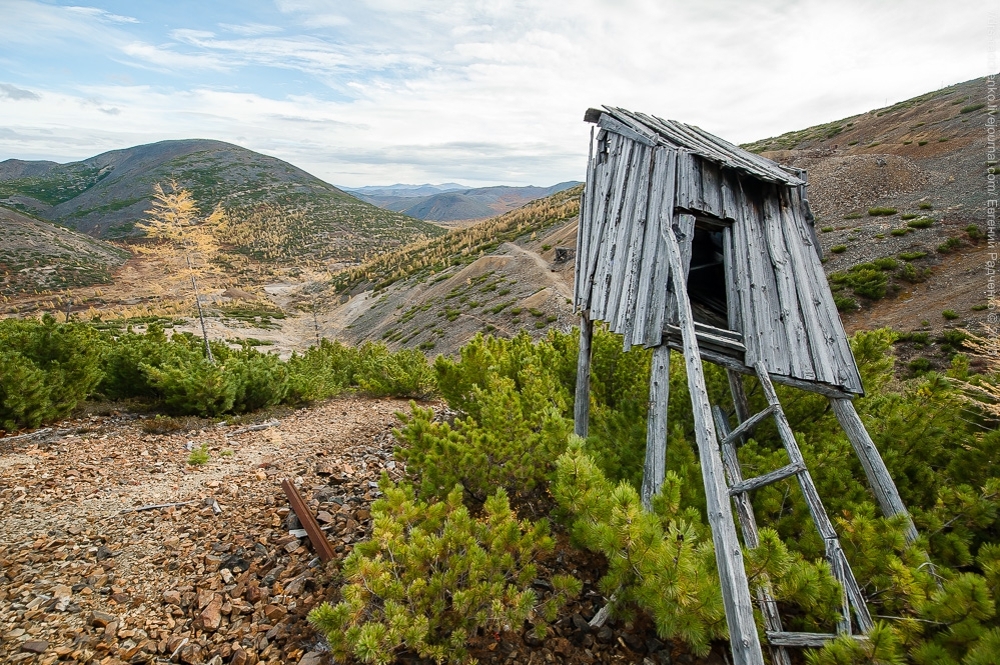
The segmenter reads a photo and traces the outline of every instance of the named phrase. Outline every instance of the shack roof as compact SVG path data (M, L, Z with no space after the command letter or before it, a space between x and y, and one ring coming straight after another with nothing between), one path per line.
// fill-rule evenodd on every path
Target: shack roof
M602 128L627 136L648 146L661 145L688 150L724 168L729 168L755 177L765 181L793 186L805 185L805 181L785 169L776 163L717 137L695 126L671 120L666 120L639 112L633 112L619 107L603 106L604 110L588 109L585 115L585 121L595 123Z

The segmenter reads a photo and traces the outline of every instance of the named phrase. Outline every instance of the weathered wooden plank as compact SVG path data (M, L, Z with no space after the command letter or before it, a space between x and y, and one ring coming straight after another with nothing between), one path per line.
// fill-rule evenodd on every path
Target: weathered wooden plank
M583 309L583 291L585 282L584 278L588 271L587 266L588 248L591 237L590 229L593 223L593 217L598 186L596 180L597 168L598 164L594 154L594 130L592 126L590 134L586 181L584 190L581 196L581 202L576 241L576 256L574 268L574 309L578 312Z
M761 422L774 413L775 407L770 406L748 418L742 420L738 426L728 434L726 439L721 442L723 446L734 444L739 439L753 431Z
M737 419L742 423L750 418L750 411L748 399L743 384L741 375L737 372L728 368L726 372L732 398Z
M677 213L674 217L674 224L684 272L686 284L690 271L694 234L696 220L695 216L687 213ZM667 315L667 327L677 324L677 316L678 298L674 297L668 304ZM687 298L687 292L682 297Z
M912 543L917 537L917 531L894 482L877 448L868 433L851 399L830 399L832 408L841 426L847 435L860 461L870 485L882 511L885 516L905 515L908 523L906 533L907 542Z
M750 269L751 284L756 286L754 297L750 304L755 313L754 323L760 327L757 337L761 345L759 350L770 372L789 375L788 346L778 305L777 287L768 249L764 236L763 221L760 210L748 200L744 200L745 223L748 262Z
M707 512L712 532L730 638L730 644L735 665L763 665L763 656L753 616L753 611L742 553L734 525L730 501L725 489L725 479L695 333L680 250L671 228L667 226L664 230L667 258L674 290L678 295L678 317L682 333L688 384L694 418L694 424L706 497Z
M609 114L603 113L598 121L598 126L609 131L617 133L627 138L640 143L648 147L652 147L656 146L657 142L656 136L647 130L640 131L639 128L626 125Z
M766 334L761 313L755 305L761 298L760 287L751 269L751 261L747 226L752 223L748 212L750 204L741 190L738 206L736 212L737 218L732 227L734 250L733 256L737 275L735 289L739 295L743 340L746 349L745 360L747 366L752 366L758 361L767 357L762 349L766 344Z
M624 281L621 289L623 300L618 313L619 322L617 328L623 336L624 347L627 351L631 346L635 328L641 327L640 318L645 316L645 312L639 309L640 280L647 228L650 224L649 202L653 167L654 150L646 150L638 186L638 194L633 215L635 227L632 231Z
M808 249L812 246L811 236L799 201L797 189L789 188L785 193L795 231L800 239L803 259L811 268L809 275L813 286L817 309L821 323L830 336L830 349L836 362L837 384L860 395L864 392L859 373L850 348L847 337L819 259L817 253Z
M588 311L592 310L594 281L596 276L598 258L603 244L603 240L608 223L608 210L612 193L612 185L618 169L616 167L621 160L621 151L624 145L625 139L616 134L608 134L606 138L608 142L606 160L601 164L598 173L598 184L596 207L594 215L594 222L589 230L591 239L588 243L587 271L583 290L584 300L580 308Z
M818 379L857 392L861 391L860 379L838 314L821 265L813 252L808 251L795 207L787 190L782 193L781 220L785 236L790 239L787 245L799 295L799 302L806 326L814 368ZM852 375L858 378L850 381Z
M727 322L730 330L739 333L742 341L743 328L740 307L740 293L737 284L738 275L736 274L735 255L733 244L733 231L732 226L726 226L723 230L723 247L725 282L727 301Z
M575 391L574 410L574 433L583 438L588 437L589 425L590 385L590 371L593 324L585 312L581 312L578 360Z
M737 456L736 447L731 440L728 420L720 407L715 404L713 412L718 436L722 439L721 449L724 468L730 485L737 484L742 481L742 472ZM766 574L762 572L756 592L758 604L763 617L766 630L774 632L784 631L770 581ZM760 545L759 533L750 498L746 493L733 497L738 523L740 527L744 543L747 548L754 549ZM792 665L789 655L783 647L768 645L773 665Z
M649 407L647 419L647 435L641 492L642 503L645 510L652 511L652 498L659 493L664 482L666 466L667 430L667 413L669 397L669 382L670 348L664 344L653 349L649 391Z
M722 202L722 216L724 219L735 220L737 217L737 208L739 204L737 198L738 194L740 190L737 173L730 169L720 169L721 178L720 187Z
M731 338L714 334L700 330L696 326L696 334L700 345L710 348L718 352L728 354L739 360L744 359L746 349L742 343ZM678 340L682 338L680 327L671 324L667 324L664 329L664 335L671 340Z
M701 160L701 199L704 211L721 219L724 217L722 198L722 193L720 187L722 178L720 168L717 164L707 160Z
M606 222L599 237L600 249L595 267L592 297L591 320L605 320L605 311L607 304L610 278L614 257L621 218L621 209L624 203L625 191L630 173L630 166L634 149L638 144L621 136L620 152L616 160L615 171L609 205L606 214Z
M619 242L621 250L616 262L611 284L613 306L607 317L613 331L622 335L626 351L630 348L632 323L630 317L634 312L635 276L639 269L638 263L641 258L641 245L644 235L652 156L652 150L644 146L637 151L635 171L631 176L626 208L623 213L622 232Z
M804 647L822 647L828 642L840 636L837 634L817 633L774 631L766 631L766 636L769 644L777 646L806 648ZM868 639L866 635L851 635L855 640L862 642Z
M790 375L806 380L814 380L816 376L813 367L808 338L800 309L795 277L782 228L777 195L767 197L764 202L762 220L777 287L776 295L780 319L784 324L781 331L787 339Z
M665 260L658 249L660 241L660 214L666 187L674 187L672 178L668 181L668 161L674 151L661 147L653 150L650 192L646 207L646 221L642 246L642 255L639 261L640 269L636 286L634 324L631 344L651 346L658 345L660 341L660 332L656 329L651 336L647 328L650 317L650 308L657 299L656 294L662 291L665 299L666 280L656 281L657 266Z
M653 267L648 284L653 293L645 324L646 332L644 343L647 347L661 345L663 324L669 301L669 268L666 251L665 238L673 222L675 193L677 153L674 149L659 149L662 178L664 185L659 203L651 202L650 210L651 220L655 219L656 238L650 245L653 254Z
M792 463L779 468L770 472L752 478L746 479L730 487L729 490L730 495L743 494L781 481L799 473L805 470L805 466L800 463Z

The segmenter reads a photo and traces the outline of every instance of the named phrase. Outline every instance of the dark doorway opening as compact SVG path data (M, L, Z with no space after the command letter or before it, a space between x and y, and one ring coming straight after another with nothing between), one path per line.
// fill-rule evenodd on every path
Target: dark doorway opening
M723 227L698 221L695 225L687 287L695 322L723 330L729 330L727 283L724 232Z

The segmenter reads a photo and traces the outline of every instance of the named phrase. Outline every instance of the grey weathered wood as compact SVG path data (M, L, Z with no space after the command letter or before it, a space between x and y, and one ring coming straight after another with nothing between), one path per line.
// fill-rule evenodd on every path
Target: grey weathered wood
M800 463L792 463L770 472L752 478L746 479L730 487L729 491L730 495L735 495L749 492L772 484L788 478L805 470L804 464Z
M674 236L677 240L686 284L689 274L692 254L694 233L696 221L695 216L685 213L676 213L672 226L676 232ZM676 324L678 313L677 315L678 300L681 294L673 293L673 297L668 303L666 319L668 327ZM687 292L682 295L687 300Z
M755 296L758 300L752 302L752 307L758 315L758 323L761 327L760 335L761 345L760 352L770 372L789 375L789 348L782 321L774 272L769 250L764 234L762 213L750 200L744 199L747 246L746 247L752 284L756 284Z
M587 271L583 276L584 282L583 293L585 297L579 308L592 311L594 281L596 276L598 259L603 244L603 240L608 223L610 201L613 191L614 178L621 169L617 169L625 139L614 133L607 136L608 146L607 162L602 164L597 176L598 185L596 194L597 198L593 221L591 228L591 240L588 246Z
M634 322L631 344L636 345L655 346L660 344L659 330L649 331L649 324L652 315L651 308L658 302L662 303L666 296L666 279L657 275L665 262L665 258L659 248L660 242L660 218L669 170L668 160L671 160L672 151L665 148L658 148L653 151L651 187L646 207L646 220L636 288Z
M589 422L591 348L593 331L593 323L589 318L586 312L581 313L579 347L574 407L574 428L575 434L583 438L588 437Z
M606 113L603 113L597 123L599 127L614 132L632 140L643 144L649 147L653 147L657 145L657 138L649 133L625 124Z
M744 420L742 420L738 426L728 434L726 439L722 441L722 445L728 445L734 443L751 432L765 419L774 413L775 407L770 405L763 410Z
M862 632L868 632L874 625L856 580L840 545L838 536L826 512L814 483L809 472L805 470L797 474L799 485L814 523L825 543L827 557L834 575L841 584L853 608L855 617ZM791 463L805 465L804 459L769 378L764 364L759 362L756 368L761 387L769 404L777 407L774 416L778 431ZM845 610L844 620L849 620L849 615Z
M727 299L727 325L732 331L741 333L741 344L743 327L740 311L739 291L737 285L738 276L735 271L732 235L732 226L726 226L723 230L723 248L725 284Z
M793 647L822 647L828 642L840 636L838 634L795 632L787 632L767 631L766 634L769 644L780 646ZM868 638L864 635L852 635L854 639L860 642L866 641Z
M781 320L784 324L781 331L787 336L791 375L810 381L815 378L812 359L809 353L809 343L798 301L795 277L784 235L781 231L780 212L776 196L769 196L764 200L763 215L763 224L766 241L768 245L777 288L776 296Z
M735 529L730 501L725 489L725 480L702 368L689 300L686 296L686 277L683 270L680 249L671 229L667 228L664 233L672 283L677 294L679 323L682 331L685 363L694 419L695 433L706 496L707 512L712 532L730 638L730 645L735 665L763 665L763 657L755 624L742 552Z
M712 347L721 352L734 354L734 357L741 358L744 356L746 349L742 342L736 340L730 337L719 335L714 332L702 331L696 325L696 334L700 344L707 346ZM668 324L663 331L665 335L673 339L681 339L681 329L675 325Z
M724 214L722 200L722 193L720 187L722 178L719 166L715 163L706 160L702 160L701 165L701 199L704 211L719 218L723 218Z
M730 485L737 484L742 481L742 471L738 459L735 445L731 441L728 420L720 407L716 405L712 409L718 436L722 439L721 448L723 463ZM756 592L757 599L764 621L767 631L780 632L784 630L769 578L762 572ZM746 493L733 497L737 519L746 547L753 549L760 545L759 533L750 498ZM773 665L791 665L790 657L785 648L769 644Z
M670 230L673 220L675 193L674 183L676 178L677 154L675 150L662 148L657 151L655 175L662 174L664 185L659 203L651 201L650 208L651 222L655 218L656 239L650 244L654 259L649 283L652 290L652 298L649 305L646 323L646 338L643 343L647 346L657 346L661 344L662 330L670 296L669 287L669 268L666 249L666 232Z
M610 284L622 219L622 209L625 204L627 184L634 167L634 156L639 144L621 137L621 152L618 158L610 203L605 217L607 217L600 242L600 250L595 268L591 309L593 319L607 321L606 314L610 292Z
M641 494L643 507L648 511L652 511L652 500L660 491L664 482L666 466L667 430L667 412L669 397L670 348L665 345L661 345L653 349L649 393L649 401L647 421L647 435Z
M867 431L851 400L847 399L831 399L831 404L838 421L848 437L861 463L873 492L884 515L890 517L897 515L905 515L907 520L906 538L911 544L917 537L917 531L894 482L879 452Z
M750 418L750 409L748 399L739 373L731 369L727 369L726 372L735 411L738 421L741 423Z
M591 238L591 231L597 186L596 177L598 164L594 154L594 128L592 127L590 133L586 183L582 197L577 231L576 256L574 270L574 307L578 312L582 307L584 280L580 278L587 273L587 263L588 249Z
M632 323L630 317L635 314L633 300L635 293L634 280L642 250L641 245L644 235L650 173L652 165L652 151L646 146L637 151L634 170L630 178L629 185L626 195L627 203L623 213L618 252L611 282L612 306L608 314L608 319L614 332L623 334L626 351L630 347Z

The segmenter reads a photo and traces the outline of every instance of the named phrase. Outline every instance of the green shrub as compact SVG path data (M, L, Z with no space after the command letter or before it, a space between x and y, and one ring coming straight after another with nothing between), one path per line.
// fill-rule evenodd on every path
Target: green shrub
M891 229L890 234L897 237L905 235L913 230L907 227L903 228Z
M950 237L945 242L938 245L936 249L940 253L949 253L955 249L962 246L964 243L960 238L954 237Z
M907 262L923 258L927 256L927 252L918 251L913 252L905 252L898 255L900 259Z
M925 141L918 141L918 146L924 146L928 144L928 141L924 140Z
M560 606L582 589L579 581L567 576L555 576L550 580L555 593L542 603L531 586L538 573L534 560L553 549L554 544L544 520L535 524L517 520L502 489L497 491L485 502L483 518L473 519L462 503L462 487L450 491L445 502L425 503L416 501L411 487L394 487L384 478L380 486L385 496L372 505L374 527L371 539L357 545L344 562L342 574L346 584L341 590L343 600L334 606L326 602L309 614L309 621L325 635L337 660L353 656L362 662L389 664L404 647L438 663L471 663L464 643L480 629L498 632L521 629L525 621L532 620L539 636L544 635L546 622L555 620Z
M557 478L552 490L561 509L569 520L571 535L575 544L604 555L609 569L597 584L599 589L610 601L611 614L630 620L638 608L649 614L661 639L684 641L696 655L707 655L711 641L725 635L724 613L710 534L698 509L682 507L682 480L674 471L668 471L662 491L654 500L654 512L646 512L634 487L624 481L612 484L585 453L581 440L576 439L559 459ZM832 617L839 597L839 588L824 564L809 564L785 547L772 529L761 529L761 547L748 553L750 578L758 585L768 574L775 583L774 592L784 602L806 607L808 619Z
M905 213L900 216L900 219L905 221L906 220L914 219L919 217L922 216L916 213Z
M838 295L834 293L834 302L839 312L850 312L859 308L857 301L853 298Z
M935 220L933 218L923 217L917 219L908 221L907 226L914 229L921 229L928 228L934 224Z
M835 245L830 248L831 253L837 254L842 253L847 249L846 245L841 244L839 245Z
M830 226L825 226L821 228L822 232L826 233L834 231L834 227Z
M36 427L43 422L64 417L94 390L104 374L100 368L104 344L98 333L82 324L57 324L51 316L45 316L42 322L14 319L0 319L0 428L10 431L22 427Z
M942 344L946 344L956 349L961 349L965 343L969 338L968 334L960 330L949 329L942 332L939 340Z
M289 387L286 399L294 403L304 403L328 398L342 393L356 384L355 376L359 361L359 354L356 348L347 346L338 341L331 342L323 338L318 346L313 346L300 355L295 352L287 362Z
M206 464L210 460L210 456L207 444L203 443L199 447L192 450L187 460L188 465L197 466Z
M918 269L910 263L904 263L896 273L897 278L907 282L914 283L925 281L930 272L929 269Z
M907 366L908 366L909 370L915 374L925 373L931 369L931 363L929 359L922 357L918 357L910 361Z
M960 113L963 114L969 113L985 108L986 104L984 103L976 103L974 104L966 105L960 109Z
M367 393L376 396L412 397L418 399L426 399L434 393L436 384L433 371L422 352L412 349L403 349L393 353L383 344L364 343L359 349L359 359L357 373L357 385Z
M988 309L988 305L980 303L971 307L972 312L973 311L984 311L984 310Z
M161 395L166 409L173 414L184 415L218 416L232 410L239 387L237 378L232 372L227 372L224 365L210 363L205 357L177 357L169 358L160 368L140 362L140 367L145 374L150 385Z
M276 355L260 353L248 347L226 360L226 371L233 375L236 387L232 410L236 413L244 413L261 409L282 403L288 394L289 386L289 374L287 366Z
M970 224L965 228L965 232L972 241L976 242L984 237L983 233L980 231L979 227L975 224Z
M868 209L868 216L889 216L897 214L897 209L889 207L874 207Z
M933 208L932 204L929 202L924 201L926 202L920 202L917 207L921 210L929 210Z
M854 213L849 213L845 215L844 214L844 219L849 220L859 219L863 217L863 214L859 212L852 212Z
M891 257L883 257L874 260L873 264L877 269L885 271L890 270L895 270L899 265L898 261Z
M959 315L955 311L950 309L947 309L942 312L943 317L948 320L953 320L959 318Z

